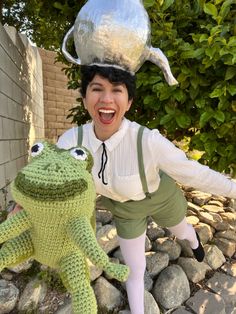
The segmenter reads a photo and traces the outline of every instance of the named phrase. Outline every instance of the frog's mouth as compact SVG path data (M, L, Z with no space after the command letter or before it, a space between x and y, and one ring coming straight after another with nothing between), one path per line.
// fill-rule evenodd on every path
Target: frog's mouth
M84 179L80 178L77 180L66 181L65 183L61 184L57 184L41 182L36 183L26 177L24 173L19 173L15 180L15 185L18 190L25 195L41 201L63 201L73 197L82 193L87 190L88 186L87 182Z

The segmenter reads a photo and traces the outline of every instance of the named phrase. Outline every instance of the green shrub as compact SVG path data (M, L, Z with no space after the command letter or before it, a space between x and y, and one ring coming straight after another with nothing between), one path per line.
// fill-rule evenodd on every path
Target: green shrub
M194 1L166 0L145 0L144 4L148 11L152 26L152 46L161 48L168 58L173 73L179 82L178 86L172 87L168 86L159 68L151 63L146 62L137 74L137 97L127 117L151 128L157 128L171 140L179 141L185 138L189 140L188 150L198 150L204 152L199 161L219 171L234 174L236 173L236 77L236 9L234 0L213 0L209 1L199 0ZM67 69L67 73L70 79L69 88L79 88L78 67L72 66ZM79 124L84 123L88 117L81 105L72 110L70 117Z

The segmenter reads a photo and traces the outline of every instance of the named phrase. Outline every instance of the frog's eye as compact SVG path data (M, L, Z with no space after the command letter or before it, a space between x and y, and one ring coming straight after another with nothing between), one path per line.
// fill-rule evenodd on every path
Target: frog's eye
M37 156L43 151L44 147L45 146L41 143L38 143L34 144L31 148L31 156L33 157Z
M82 160L83 161L87 159L87 154L83 149L79 148L75 148L70 151L70 152L73 157L78 160Z

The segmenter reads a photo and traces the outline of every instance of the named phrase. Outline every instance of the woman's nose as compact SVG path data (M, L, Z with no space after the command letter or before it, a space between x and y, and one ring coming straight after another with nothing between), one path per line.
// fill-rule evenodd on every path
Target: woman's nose
M112 93L108 92L103 92L100 99L100 102L107 104L112 103L113 100Z

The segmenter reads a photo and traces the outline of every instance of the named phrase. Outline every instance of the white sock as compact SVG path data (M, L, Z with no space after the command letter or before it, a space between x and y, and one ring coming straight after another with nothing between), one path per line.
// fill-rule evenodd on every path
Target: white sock
M180 223L175 226L167 228L179 239L182 240L188 240L192 249L196 249L199 245L198 239L197 239L195 230L194 229L192 225L187 223L186 217L184 217L184 218Z
M132 239L125 239L118 237L122 254L124 258L125 262L130 268L130 274L126 284L127 293L128 297L131 314L144 314L144 275L146 266L145 249L145 242L146 232L139 237Z

